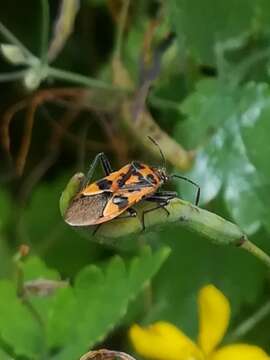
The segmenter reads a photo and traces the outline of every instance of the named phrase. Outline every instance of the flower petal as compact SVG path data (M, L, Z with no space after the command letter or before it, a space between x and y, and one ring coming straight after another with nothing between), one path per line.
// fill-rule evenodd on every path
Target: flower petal
M203 352L207 355L211 353L220 342L224 336L228 326L230 315L230 305L228 300L222 292L218 290L215 286L211 285L207 285L200 290L198 298L199 320L199 330L198 343Z
M180 330L172 324L165 322L157 322L150 326L143 328L136 324L131 327L129 332L129 336L134 347L137 353L146 358L156 360L201 360L202 358L200 351L194 343Z
M254 346L243 344L234 344L236 345L231 345L223 347L219 350L214 353L211 357L210 360L270 360L270 357L260 348L256 346Z

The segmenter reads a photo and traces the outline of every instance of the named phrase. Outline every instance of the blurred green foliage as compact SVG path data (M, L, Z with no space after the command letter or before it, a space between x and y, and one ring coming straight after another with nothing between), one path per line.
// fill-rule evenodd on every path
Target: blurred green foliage
M62 189L75 171L86 171L96 152L105 151L116 169L135 157L149 163L154 162L151 154L137 146L126 132L119 116L106 110L107 99L98 93L99 104L106 114L89 99L90 111L79 109L80 105L54 97L50 103L41 103L36 112L30 148L22 176L16 176L14 161L19 153L27 111L23 110L14 115L10 128L11 152L1 152L0 229L0 359L77 359L90 348L101 344L116 349L129 349L125 334L129 325L136 321L147 323L162 319L171 321L194 337L197 332L196 297L199 287L212 282L225 293L232 305L232 329L255 312L269 299L269 274L266 268L250 255L231 248L220 248L179 228L165 227L155 232L140 235L132 246L126 246L127 238L119 244L102 245L90 234L86 237L67 226L61 217L58 204ZM131 1L123 36L122 51L123 62L135 84L139 82L141 57L150 55L142 42L150 38L154 47L171 31L176 32L176 38L162 58L160 71L145 102L157 123L175 140L189 150L196 150L195 163L186 175L201 185L203 206L237 223L255 242L270 254L270 165L269 119L270 113L269 69L270 42L270 3L266 0L224 1L166 0ZM111 87L111 62L121 10L121 1L82 0L72 34L64 40L64 46L53 63L57 68L86 76L84 80L94 78L104 81L115 96L109 98L118 99L119 92ZM11 0L0 4L0 20L38 58L42 28L42 1L27 0L24 4L17 0ZM4 83L1 74L23 69L14 67L2 57L0 61L1 125L7 110L20 101L42 90L65 86L74 87L74 82L48 75L32 90L23 86L21 79ZM50 296L21 296L19 282L37 279L69 280L70 286L58 289ZM270 314L241 340L256 344L270 352ZM50 1L50 37L59 14L60 1ZM172 184L186 200L195 197L189 184ZM30 245L30 255L25 259L13 259L21 243ZM148 34L154 19L158 19L153 38ZM64 135L57 139L57 129L65 127ZM75 86L86 87L86 83L77 78ZM1 43L8 42L1 34ZM78 101L88 101L82 95ZM154 248L143 247L147 242ZM93 82L92 92L97 91Z

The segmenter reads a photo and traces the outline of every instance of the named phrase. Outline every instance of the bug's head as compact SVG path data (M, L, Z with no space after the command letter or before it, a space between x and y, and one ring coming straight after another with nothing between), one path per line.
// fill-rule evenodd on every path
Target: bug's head
M155 168L155 172L159 178L163 183L165 183L169 180L169 176L168 175L165 167L161 167L159 168Z

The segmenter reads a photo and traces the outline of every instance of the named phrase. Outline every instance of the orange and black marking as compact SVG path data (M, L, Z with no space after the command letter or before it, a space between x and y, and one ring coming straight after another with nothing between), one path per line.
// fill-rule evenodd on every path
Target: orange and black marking
M165 207L171 199L178 195L174 192L162 192L158 190L165 182L174 177L186 180L197 187L196 206L199 200L200 190L199 186L191 180L179 175L167 175L165 168L153 167L138 161L134 161L126 165L117 171L113 171L109 162L103 153L99 153L95 158L79 193L75 196L68 209L65 215L65 221L69 224L75 226L79 226L98 225L116 218L127 210L130 216L137 215L132 206L143 200L156 203L156 206L151 209L144 212L142 220L144 229L144 215L149 212L162 207L168 214L168 210ZM99 159L104 170L106 176L95 182L89 183ZM165 160L160 147L159 149L165 164ZM154 139L149 139L152 141L158 146Z
M78 205L78 200L84 204L87 197L89 201L93 202L97 195L104 194L108 194L106 202L99 217L93 216L89 217L88 222L84 218L85 225L101 224L118 216L144 198L156 192L163 182L162 178L159 173L159 170L142 163L135 161L114 172L109 175L95 182L90 184L83 188L75 198L74 200ZM69 224L77 225L73 222L69 218ZM100 198L103 204L104 201L104 197Z

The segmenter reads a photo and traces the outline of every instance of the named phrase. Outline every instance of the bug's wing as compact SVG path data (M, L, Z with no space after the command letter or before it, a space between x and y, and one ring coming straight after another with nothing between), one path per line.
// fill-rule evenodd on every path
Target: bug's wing
M105 208L104 207L103 215L104 221L108 221L108 220L116 217L132 206L140 201L145 197L153 193L153 189L144 187L138 189L131 192L128 191L131 189L124 191L126 190L122 190L114 193L112 197L108 202Z
M71 203L66 212L64 216L64 220L70 225L75 226L87 226L91 225L98 224L100 219L103 215L103 211L111 196L111 194L104 191L103 193L91 196L84 196L80 195L75 198Z
M128 170L130 166L131 165L126 165L119 170L112 173L106 177L104 177L101 179L95 182L90 184L85 188L81 191L81 194L85 196L99 194L105 191L112 192L113 192L119 188L118 183L119 178L121 178Z
M142 188L143 186L147 187L151 187L155 188L159 186L160 182L160 181L157 175L153 169L149 166L141 163L139 164L141 168L139 170L133 169L134 170L129 178L125 181L125 186L139 184Z

